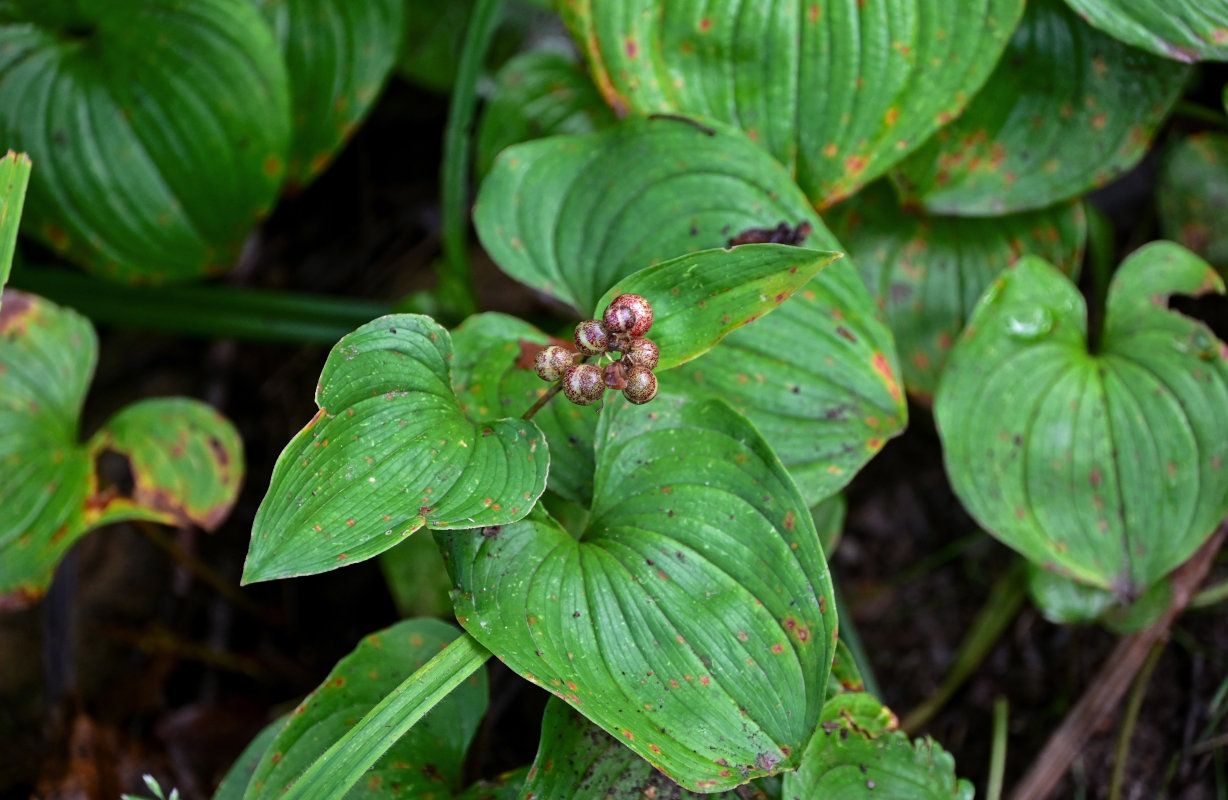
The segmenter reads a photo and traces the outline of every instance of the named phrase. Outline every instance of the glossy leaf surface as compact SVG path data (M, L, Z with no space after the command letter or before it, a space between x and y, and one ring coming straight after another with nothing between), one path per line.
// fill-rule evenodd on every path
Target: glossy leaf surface
M253 224L268 211L282 180L290 135L288 79L272 31L249 0L116 0L50 4L28 0L9 4L0 16L0 141L26 151L40 166L31 179L23 229L93 271L122 279L163 280L188 278L229 269Z
M1092 24L1124 42L1170 59L1188 62L1203 60L1228 60L1228 5L1222 0L1067 0L1068 4Z
M1228 232L1222 222L1228 215L1228 136L1217 133L1202 133L1178 140L1164 155L1161 165L1157 190L1157 201L1161 233L1167 238L1174 240L1196 253L1221 270L1228 268Z
M433 619L409 619L366 637L351 653L339 661L326 679L296 708L263 755L246 789L246 798L274 797L388 694L459 635L455 627ZM480 670L448 695L392 746L345 797L381 798L447 796L460 788L461 770L467 748L487 707L486 674Z
M31 167L31 163L28 156L10 151L0 161L0 293L4 289L10 273Z
M1204 325L1165 308L1168 295L1223 291L1223 283L1207 264L1175 244L1157 243L1135 253L1120 267L1110 287L1106 321L1098 351L1088 353L1084 300L1069 280L1039 259L1026 258L988 290L955 350L936 397L935 410L949 475L961 501L983 527L1032 561L1127 598L1136 596L1190 556L1228 511L1228 419L1228 349Z
M487 418L477 424L466 417L451 385L452 342L448 332L426 316L387 315L360 327L337 343L326 361L315 397L320 410L286 447L275 466L271 485L256 515L244 577L246 582L322 572L375 556L422 527L446 529L505 524L526 516L544 489L550 457L540 429L532 421Z
M407 24L405 0L366 0L357 3L344 0L258 0L264 15L274 29L287 69L293 130L286 175L292 185L303 186L323 171L373 106L398 57Z
M961 111L989 74L1018 19L1023 4L1017 0L972 0L956 3L928 0L841 0L825 3L784 2L775 4L646 0L579 0L560 7L607 101L619 112L673 112L714 118L739 126L784 164L816 206L826 206L848 195L889 168Z
M833 651L836 621L829 576L808 509L769 446L745 420L720 402L694 403L659 394L649 407L631 406L618 398L602 413L597 438L597 470L591 519L578 540L540 510L517 524L482 531L436 533L454 578L456 615L466 630L516 671L555 694L691 791L719 791L794 766L817 723Z
M999 65L964 113L903 163L895 176L909 198L932 212L979 216L1037 209L1082 195L1123 173L1143 157L1155 132L1180 93L1190 70L1186 66L1136 50L1088 26L1058 0L1032 0Z
M885 311L900 352L905 385L910 393L923 399L932 398L951 348L983 292L1001 272L1026 254L1042 257L1069 275L1078 270L1086 237L1086 222L1081 203L1062 204L1038 211L988 218L965 218L901 209L889 185L881 181L828 213L827 220L847 248Z

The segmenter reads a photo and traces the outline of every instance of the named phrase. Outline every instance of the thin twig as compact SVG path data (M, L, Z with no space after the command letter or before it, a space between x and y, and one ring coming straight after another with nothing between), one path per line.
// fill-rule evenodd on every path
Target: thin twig
M522 420L529 420L555 396L561 391L562 386L561 382L556 382L551 388L536 401L522 416Z
M1121 698L1128 689L1156 642L1166 637L1172 624L1188 604L1207 573L1228 532L1228 521L1224 521L1193 557L1171 574L1172 598L1168 608L1159 620L1144 630L1121 640L1108 657L1088 689L1046 743L1011 796L1011 800L1045 800L1061 780L1089 737L1107 715L1116 709Z

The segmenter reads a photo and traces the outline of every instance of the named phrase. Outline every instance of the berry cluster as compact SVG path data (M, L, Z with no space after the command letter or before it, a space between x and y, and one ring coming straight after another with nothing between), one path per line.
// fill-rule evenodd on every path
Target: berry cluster
M580 405L591 405L600 399L607 388L621 390L628 401L637 404L647 403L656 395L657 383L653 370L659 362L659 350L656 344L643 336L653 324L653 308L644 297L634 294L622 294L615 298L606 309L601 320L592 319L580 323L575 330L574 339L578 354L563 346L549 346L536 355L534 367L539 377L550 382L562 380L562 390L571 402ZM604 365L580 363L585 357L602 355L617 351L621 356Z

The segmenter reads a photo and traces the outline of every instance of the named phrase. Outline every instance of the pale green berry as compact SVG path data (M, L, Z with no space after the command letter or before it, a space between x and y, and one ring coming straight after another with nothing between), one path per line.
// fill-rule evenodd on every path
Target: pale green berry
M551 345L538 352L534 360L534 370L539 377L546 381L553 382L558 380L563 374L564 370L575 362L577 354L565 347L556 345Z
M562 377L562 390L568 400L577 405L590 405L598 401L602 396L606 388L603 380L602 369L594 364L580 364L567 367Z
M574 341L579 352L587 356L599 355L607 351L611 338L610 333L601 321L593 319L584 321L577 325L574 335Z
M657 392L657 381L654 373L647 367L637 365L629 368L626 372L625 377L627 385L622 391L627 400L634 404L645 404L654 398Z

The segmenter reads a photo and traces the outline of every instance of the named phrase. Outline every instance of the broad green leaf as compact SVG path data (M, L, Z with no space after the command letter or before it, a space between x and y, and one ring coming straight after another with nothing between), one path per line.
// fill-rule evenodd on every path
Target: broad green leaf
M550 385L539 378L532 369L533 358L541 348L551 343L552 339L531 325L513 317L487 312L470 318L453 333L454 354L452 382L463 411L475 421L498 415L520 417L549 390ZM595 460L593 448L597 417L596 410L575 405L558 396L535 414L533 419L545 436L550 455L549 490L586 507L591 503Z
M97 357L97 342L92 326L80 315L33 295L7 289L0 311L0 465L6 478L0 486L0 584L0 609L21 607L43 595L64 552L94 527L124 519L141 519L213 529L224 520L235 500L244 474L240 436L224 418L199 401L180 398L142 401L119 411L85 445L78 442L79 414Z
M1037 209L1082 195L1123 173L1143 157L1155 132L1179 96L1190 68L1141 52L1089 27L1058 0L1032 0L996 70L962 115L901 164L895 176L908 198L933 212L978 216Z
M971 784L956 777L953 758L929 737L911 742L905 733L897 730L894 715L872 696L864 693L839 694L824 706L821 728L810 745L797 772L785 775L782 797L786 800L808 800L812 798L840 798L844 800L883 798L906 800L972 800L974 791Z
M825 555L830 556L840 541L847 512L847 502L843 493L836 493L811 508L811 512Z
M407 0L408 31L397 67L399 75L408 81L434 91L444 93L450 91L457 75L464 36L475 5L475 0ZM485 64L492 71L518 52L525 37L536 28L538 33L549 16L533 6L549 6L548 0L506 0L500 27L496 32L486 55Z
M211 800L242 800L247 786L257 766L268 748L290 719L288 714L275 720L260 731L244 749L223 778Z
M266 750L248 784L245 798L275 796L290 784L333 743L403 681L458 636L455 627L433 619L409 619L366 637L351 653L338 662L327 678L300 704ZM460 788L461 770L467 748L487 707L486 673L479 671L448 695L393 745L345 796L349 798L424 797L446 797Z
M595 304L594 315L599 316L614 298L624 293L640 294L653 304L654 320L649 335L661 350L658 370L663 371L687 362L709 351L728 334L776 309L810 281L821 270L843 254L777 244L748 244L729 249L718 249L692 253L648 267L619 281Z
M255 0L276 33L289 76L293 132L286 172L287 181L301 188L321 173L371 109L398 58L406 25L406 0Z
M1157 196L1160 230L1164 237L1176 241L1199 255L1222 271L1228 268L1228 234L1222 223L1228 213L1228 136L1217 133L1202 133L1178 140L1164 155L1158 176Z
M500 267L513 277L588 313L616 282L647 266L692 252L722 246L747 229L806 223L813 227L805 245L826 250L843 251L784 169L738 130L713 122L710 130L680 120L631 118L608 130L587 136L555 137L506 149L482 187L474 216L479 236ZM776 312L730 334L715 350L680 369L694 384L686 390L719 396L750 416L801 483L806 501L812 505L842 487L880 447L901 429L907 416L892 337L854 265L846 257L829 266Z
M20 0L0 10L0 141L27 152L40 165L31 178L23 229L93 271L121 279L151 281L189 278L229 269L254 222L268 212L282 180L290 137L289 95L286 73L272 31L249 0L83 0L73 3Z
M943 441L947 470L958 497L983 527L1035 563L1131 600L1193 554L1228 510L1228 418L1228 348L1202 324L1165 308L1167 295L1223 291L1223 283L1206 263L1172 243L1155 243L1133 254L1119 269L1110 287L1105 325L1098 348L1089 353L1084 300L1070 281L1040 259L1026 258L988 289L954 351L935 400L936 421Z
M478 129L475 158L477 175L483 176L489 172L499 152L511 145L557 134L582 134L613 125L615 117L580 64L566 54L550 51L532 51L513 58L499 72L494 93L486 106Z
M1222 0L1067 0L1068 4L1090 23L1124 42L1162 56L1184 62L1207 60L1228 60L1228 5Z
M26 155L9 151L0 161L0 292L2 292L8 280L11 268L19 225L31 168L30 158Z
M1065 203L1041 210L988 218L963 218L901 208L888 184L881 181L830 212L827 219L838 237L847 245L866 282L885 309L901 356L905 386L911 394L925 400L932 398L950 351L979 297L1001 272L1025 255L1038 255L1069 274L1078 272L1088 229L1081 202Z
M808 509L769 446L745 419L718 401L698 403L660 394L648 407L631 406L619 398L611 401L599 419L594 503L588 527L577 540L541 511L516 524L470 532L436 533L454 579L456 615L465 629L521 675L551 691L677 782L693 791L718 791L794 766L818 721L835 642L836 620L829 576Z
M1027 589L1032 602L1046 619L1056 624L1081 624L1099 622L1119 634L1132 633L1154 623L1169 607L1172 596L1170 581L1162 580L1154 584L1139 597L1126 603L1113 592L1077 582L1029 562L1027 573Z
M464 791L454 796L454 800L519 800L530 766L522 767L503 774L493 781L479 781L471 785Z
M578 0L560 5L561 13L586 56L598 87L620 115L627 112L700 114L739 126L784 164L816 206L831 205L883 173L960 112L989 75L1022 11L1022 0L969 0L957 3L940 0L842 0L825 3L786 2L772 4L678 0Z
M317 573L373 557L421 528L460 529L510 523L527 515L544 489L550 456L539 428L530 420L485 417L475 424L466 417L450 383L452 347L450 334L428 317L406 314L384 316L359 328L336 343L326 362L316 391L317 414L284 449L275 466L270 488L256 515L243 581L248 582Z
M762 792L722 792L714 794L698 794L684 789L558 698L548 700L542 724L542 735L537 756L530 771L521 796L541 800L572 800L576 798L653 798L657 800L681 800L707 797L728 800L766 800Z

